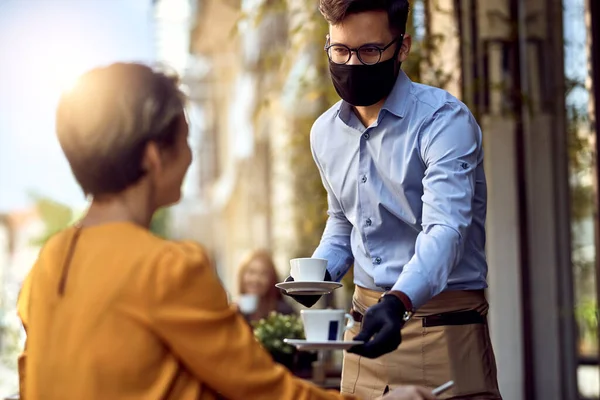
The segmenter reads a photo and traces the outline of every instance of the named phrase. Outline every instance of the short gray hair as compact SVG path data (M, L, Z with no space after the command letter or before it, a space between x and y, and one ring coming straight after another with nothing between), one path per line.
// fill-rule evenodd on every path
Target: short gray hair
M56 129L59 142L77 181L86 195L96 195L118 193L138 181L146 173L141 166L146 146L149 142L155 142L163 147L171 147L175 141L185 104L185 97L179 88L178 76L153 69L145 65L133 63L118 63L94 69L81 76L73 88L62 94L57 111Z

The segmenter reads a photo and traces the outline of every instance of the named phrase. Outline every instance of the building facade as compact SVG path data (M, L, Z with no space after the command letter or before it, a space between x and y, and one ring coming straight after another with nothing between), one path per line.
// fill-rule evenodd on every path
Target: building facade
M460 37L460 96L473 110L482 125L489 192L487 232L489 272L490 325L497 356L500 381L505 399L576 399L580 396L598 398L598 367L597 327L595 342L587 352L582 349L582 332L587 329L577 315L583 299L597 305L597 291L583 288L582 282L595 280L596 259L597 177L593 144L596 143L594 97L599 67L592 62L592 55L600 52L600 43L594 39L592 25L600 19L595 1L515 0L490 2L463 0L451 2L441 13L449 10Z

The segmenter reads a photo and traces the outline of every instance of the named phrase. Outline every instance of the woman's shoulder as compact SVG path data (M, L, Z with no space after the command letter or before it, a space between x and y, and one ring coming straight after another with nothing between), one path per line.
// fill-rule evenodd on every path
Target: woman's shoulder
M87 244L86 251L97 252L107 252L118 255L122 260L125 255L132 265L144 264L155 267L166 264L178 264L190 266L210 266L211 262L206 249L201 244L190 241L173 241L156 236L148 230L129 224L107 226L101 226L90 229L84 228L81 232L75 227L70 227L52 236L41 249L40 258L46 260L61 259L66 249L76 241L79 231ZM90 247L90 241L96 245ZM110 256L105 256L104 259L110 259Z
M178 299L182 301L187 297L189 301L196 302L204 298L227 302L227 297L221 285L215 268L209 257L205 248L200 244L188 241L181 242L171 241L164 241L154 254L151 261L136 273L139 293L145 293L159 303L170 302Z
M173 256L187 259L192 262L197 261L203 261L208 262L209 260L208 253L205 247L199 243L191 241L174 241L164 240L162 248L163 253L167 253L173 255Z
M172 241L164 240L153 255L153 260L152 264L159 269L167 273L183 272L187 270L195 270L196 272L201 269L213 270L214 267L212 262L205 247L198 243L190 241Z

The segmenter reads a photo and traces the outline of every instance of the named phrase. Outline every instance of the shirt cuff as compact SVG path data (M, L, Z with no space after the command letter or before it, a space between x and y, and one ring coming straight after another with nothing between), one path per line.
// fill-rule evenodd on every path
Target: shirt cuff
M412 303L413 309L412 311L417 310L431 298L431 287L429 284L428 279L417 271L408 270L404 270L397 281L392 288L393 291L404 292Z
M311 257L325 259L328 261L327 266L327 270L330 274L333 281L336 282L340 282L348 270L352 263L353 259L344 252L337 251L334 249L329 248L325 246L319 246L315 251Z

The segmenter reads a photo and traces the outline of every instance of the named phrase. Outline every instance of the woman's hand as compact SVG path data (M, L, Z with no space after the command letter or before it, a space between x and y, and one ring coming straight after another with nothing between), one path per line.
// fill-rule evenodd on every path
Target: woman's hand
M432 393L430 389L423 388L418 386L406 385L407 386L402 386L391 391L380 398L379 400L436 400L437 398Z

